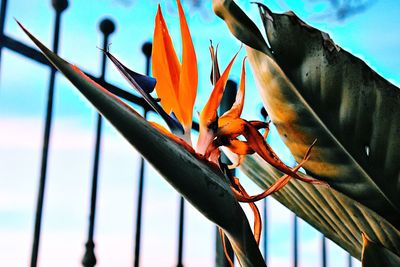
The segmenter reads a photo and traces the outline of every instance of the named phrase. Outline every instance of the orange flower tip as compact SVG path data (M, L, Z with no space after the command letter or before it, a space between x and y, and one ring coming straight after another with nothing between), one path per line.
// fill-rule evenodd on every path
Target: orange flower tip
M160 16L162 16L161 6L160 3L159 4L158 2L157 9L155 17L155 22L156 24L159 23L160 19Z
M371 242L367 235L363 232L361 232L361 235L363 243L363 250L364 248L367 244Z

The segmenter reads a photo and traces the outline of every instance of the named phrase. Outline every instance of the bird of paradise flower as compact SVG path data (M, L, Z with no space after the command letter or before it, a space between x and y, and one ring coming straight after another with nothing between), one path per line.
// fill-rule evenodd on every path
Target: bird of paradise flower
M254 214L254 236L258 245L260 239L261 231L261 219L257 206L253 203L279 190L289 182L290 176L311 183L320 183L320 181L304 178L296 172L310 156L312 144L306 153L302 162L293 169L290 168L283 163L265 140L269 129L269 123L260 121L248 121L240 117L243 109L245 93L245 58L242 63L242 70L238 92L233 107L218 118L217 111L221 101L231 68L238 54L235 54L221 75L220 73L216 50L211 43L210 50L212 61L212 81L214 88L205 106L199 115L199 135L196 149L192 147L191 135L193 109L197 92L198 75L196 55L188 26L181 3L177 0L182 40L182 63L178 59L159 4L155 20L152 55L152 70L155 80L149 77L143 76L130 70L107 51L104 51L128 81L136 80L136 84L132 84L153 107L158 106L157 101L151 97L150 93L154 86L162 108L154 108L169 124L171 133L160 125L153 122L152 124L165 134L179 143L192 153L214 164L222 170L226 167L219 161L221 153L219 147L225 147L238 156L238 160L233 166L239 166L242 156L255 153L282 172L286 174L267 190L257 196L249 196L237 177L230 176L231 172L224 171L230 178L233 192L239 201L248 202ZM147 81L143 86L151 90L141 90L138 80ZM264 136L259 133L259 129L265 129ZM224 235L222 230L219 231L223 240ZM246 141L237 138L242 135Z
M259 244L261 232L261 218L255 202L283 188L292 177L308 183L321 184L321 181L306 178L297 172L309 158L313 144L308 148L302 161L294 169L285 165L265 140L269 131L269 122L257 121L247 121L241 117L244 104L245 90L245 58L243 59L239 87L234 104L230 109L219 117L217 113L229 75L232 66L239 52L235 54L223 72L220 73L216 50L211 43L210 50L212 62L212 70L211 81L214 87L206 104L199 114L199 135L196 148L192 144L191 135L193 116L193 109L197 93L198 76L196 55L188 26L180 0L177 2L182 41L182 56L180 62L176 53L159 4L155 20L152 55L152 70L154 78L140 74L128 68L108 51L103 51L114 64L126 80L138 91L151 107L155 111L161 116L168 126L169 130L154 122L149 122L152 126L196 157L200 161L204 162L227 177L233 194L239 202L249 203L254 215L253 233L255 241ZM257 154L270 164L285 174L265 191L257 195L250 196L237 178L227 169L239 166L243 157L253 153ZM236 162L229 166L222 163L220 159L222 146L237 156ZM34 37L18 22L21 27L53 63L65 73L61 66L38 40ZM75 66L69 66L75 72L122 105L127 105L116 97L92 81ZM220 228L220 233L225 249L224 231ZM155 88L158 98L154 98L151 94ZM224 249L229 262L233 267L233 263ZM264 129L264 134L259 133L260 129Z

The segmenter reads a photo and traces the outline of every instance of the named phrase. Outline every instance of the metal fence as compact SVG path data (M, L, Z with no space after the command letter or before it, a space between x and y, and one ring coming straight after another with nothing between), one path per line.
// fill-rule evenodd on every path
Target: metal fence
M48 86L47 103L45 117L45 127L43 135L42 146L40 176L36 207L33 242L30 263L31 267L37 266L40 239L43 208L46 185L46 180L49 146L52 126L54 91L55 93L55 77L57 70L49 64L49 63L39 51L25 44L6 35L4 31L5 27L7 10L7 0L2 0L0 10L0 64L3 49L8 49L38 63L48 66L50 72ZM102 124L103 120L101 116L97 114L97 125L95 134L96 138L95 147L93 153L93 162L91 192L91 198L89 216L88 234L84 256L82 260L82 265L87 267L96 265L96 257L94 251L94 234L96 207L97 187L99 167L99 161L101 154L100 144L102 136ZM101 74L98 78L88 72L87 75L116 95L130 102L143 107L144 111L143 116L146 117L151 110L149 106L141 98L130 93L128 91L109 83L105 80L107 59L104 54L101 61ZM145 164L144 160L140 158L140 168L138 178L138 184L137 209L134 242L134 258L133 266L139 266L141 237L142 210L143 202L143 188ZM53 40L52 50L56 53L58 52L63 12L68 8L68 0L51 0L55 12ZM183 266L184 215L185 207L184 199L181 197L180 202L178 226L178 253L176 266L179 267ZM105 49L110 40L110 35L115 31L115 24L109 19L103 19L99 25L103 40L103 44L102 48ZM293 241L292 250L293 266L298 267L299 250L298 245L298 218L294 214L293 219ZM264 198L262 215L264 224L263 239L263 252L266 262L268 258L267 207L267 200ZM151 50L151 43L144 43L142 47L142 52L146 59L146 74L149 74ZM322 267L327 267L327 255L326 240L323 236L321 242ZM228 266L226 261L218 260L217 254L216 266ZM352 267L352 259L350 255L348 258L348 266ZM194 122L194 129L198 131L198 125ZM231 82L229 86L235 86L235 83Z

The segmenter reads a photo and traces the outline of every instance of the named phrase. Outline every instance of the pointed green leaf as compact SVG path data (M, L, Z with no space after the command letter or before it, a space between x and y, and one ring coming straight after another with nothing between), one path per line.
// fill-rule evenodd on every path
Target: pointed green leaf
M334 44L328 35L307 25L290 12L281 15L273 13L260 4L260 13L267 31L268 41L272 48L259 48L250 42L246 35L255 36L250 32L254 27L246 28L249 22L243 23L238 18L244 16L232 0L214 0L220 8L215 12L223 18L234 35L247 45L246 50L266 109L283 140L299 162L313 139L318 138L310 159L304 167L311 176L327 181L336 193L346 198L349 206L364 207L354 214L351 208L344 213L332 203L325 201L327 196L321 195L319 189L308 191L297 190L292 193L292 198L296 197L296 201L286 201L286 205L355 256L360 258L360 232L343 232L328 226L332 224L360 231L360 227L353 227L350 217L365 213L365 209L374 213L373 219L365 215L356 218L359 224L375 233L375 241L399 254L399 250L400 204L399 184L400 172L400 90L385 80L373 71L363 62ZM303 207L297 207L300 202L304 207L311 203L319 210L321 206L327 209L331 206L331 212L302 212ZM268 178L265 173L253 173L252 178L259 182L267 182ZM249 167L246 162L242 166L250 172L250 168L261 169L266 167L259 162L255 162ZM314 198L313 203L302 199L306 196ZM349 243L352 236L356 239Z
M231 242L237 256L243 267L266 266L256 243L244 212L234 197L225 176L220 172L188 151L153 127L130 107L89 78L75 66L70 64L56 55L47 48L25 29L20 25L25 32L44 54L49 61L68 79L127 140L130 144L138 150L149 163L153 165L164 178L183 196L207 218L221 227L226 233Z
M379 213L396 226L399 226L400 215L398 208L389 197L387 193L383 191L343 146L304 99L274 60L263 53L248 47L247 53L258 83L265 106L270 117L286 145L287 145L298 162L301 160L309 144L316 138L318 139L310 159L303 167L315 177L328 182L330 186Z
M398 135L400 128L400 90L376 74L360 60L341 50L324 34L301 21L291 13L281 15L273 14L261 5L261 13L266 25L280 25L279 29L269 33L271 46L275 42L279 42L272 47L274 53L257 50L247 46L246 50L266 109L286 145L287 145L298 162L310 144L316 137L318 140L310 160L303 167L317 178L327 181L332 187L372 209L397 226L400 225L400 200L397 186L400 175L400 165L397 161L400 157L400 139ZM298 88L293 84L276 58L283 54L282 50L287 51L284 55L286 69L290 70L301 64L294 72L293 77L298 83ZM223 17L229 26L232 21L239 22L235 18L244 14L225 12ZM231 27L235 36L247 35L244 31L246 25ZM319 34L319 38L312 41L307 39L307 34ZM224 4L230 7L236 4L232 1L226 0ZM336 53L333 58L325 59L326 53ZM363 141L366 135L369 139L364 145L356 139ZM364 152L368 144L369 156ZM291 27L295 28L296 32L289 32ZM331 74L329 68L336 68ZM279 23L280 19L286 23ZM340 98L335 95L339 92ZM243 38L243 43L248 40ZM335 62L334 67L329 67ZM312 79L306 77L312 75Z
M225 20L226 24L233 34L238 39L246 45L258 50L268 53L269 51L268 47L261 34L259 30L252 20L250 20L244 12L238 7L234 1L230 0L213 0L212 3L213 9L216 15Z
M286 101L297 106L307 106L316 116L321 121L307 132L299 130L306 135L319 134L319 128L326 128L326 135L330 135L337 141L329 147L339 151L334 155L325 156L321 153L314 161L305 165L306 170L314 176L329 181L333 187L374 209L379 213L384 214L382 204L387 203L396 208L395 218L390 218L398 227L400 220L399 212L400 202L399 185L400 179L400 89L381 77L362 61L338 46L330 39L328 34L311 27L302 21L293 13L275 14L264 6L260 7L264 23L275 61L287 76L288 79L294 86L288 90L294 90L301 95L301 99ZM286 133L288 138L283 139L296 157L300 157L299 138L293 139L284 129L280 131L282 136ZM299 116L299 120L294 122L304 128L312 125L306 121L300 122L303 118ZM381 193L381 197L377 199L374 193L365 193L365 187ZM263 87L265 98L269 97L268 89ZM268 105L270 109L277 110L274 105ZM328 144L319 144L327 148ZM339 171L322 171L335 169ZM353 185L349 186L350 181Z

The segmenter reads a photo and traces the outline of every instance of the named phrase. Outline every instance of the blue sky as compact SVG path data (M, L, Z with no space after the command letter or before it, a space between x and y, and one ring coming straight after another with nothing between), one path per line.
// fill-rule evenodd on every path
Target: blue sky
M37 188L40 164L41 143L49 70L7 50L3 50L0 78L0 263L7 266L25 266L29 260ZM63 77L57 75L54 121L52 134L40 259L40 266L53 266L61 256L64 266L79 266L86 236L92 157L94 142L95 114L92 108ZM102 17L111 17L117 22L117 30L111 37L111 51L130 67L138 71L144 71L144 58L140 51L143 42L151 40L157 1L135 0L133 5L125 6L114 0L89 0L72 2L63 17L60 54L69 61L94 74L99 74L100 51L95 47L102 43L97 25ZM98 266L129 266L132 260L132 250L137 188L137 165L139 156L113 128L106 124L102 146L103 152L101 159L96 237L96 251L99 261ZM395 84L400 85L400 53L400 33L397 28L400 23L400 1L392 0L377 1L369 9L342 22L321 18L320 14L330 9L324 1L268 1L263 2L276 11L285 11L290 8L306 21L330 34L337 44L365 60L372 68ZM146 175L142 259L143 266L152 266L161 260L162 266L175 266L177 240L178 194L148 166ZM211 89L208 78L210 65L208 47L210 38L221 46L219 54L221 66L225 66L240 45L229 33L224 23L211 13L211 3L207 1L201 14L187 4L185 7L198 57L200 77L199 94L195 108L199 111L208 97ZM38 1L10 0L6 28L7 35L30 44L11 17L16 17L33 33L47 45L51 44L54 15L49 1ZM188 266L211 266L213 261L214 227L193 208L188 207L184 259ZM291 228L292 214L274 200L269 200L270 261L271 266L288 266L291 259ZM320 235L305 223L301 222L301 245L300 266L319 266L320 258L318 254ZM261 105L248 65L248 70L245 118L258 118ZM160 1L176 47L180 51L180 36L174 0ZM336 245L329 243L329 266L341 266L347 257ZM109 63L107 70L107 80L124 88L130 88ZM245 1L237 1L260 26L257 8ZM232 70L232 79L238 80L240 70L240 59ZM275 137L274 144L282 155L288 154ZM250 181L244 181L253 192L258 190Z

